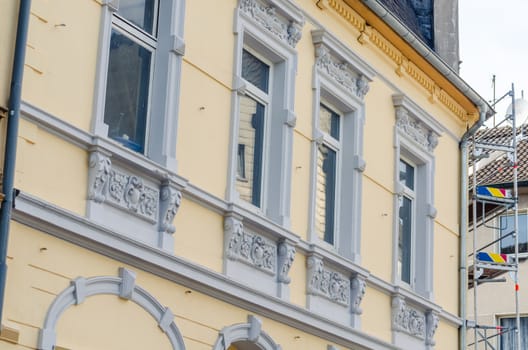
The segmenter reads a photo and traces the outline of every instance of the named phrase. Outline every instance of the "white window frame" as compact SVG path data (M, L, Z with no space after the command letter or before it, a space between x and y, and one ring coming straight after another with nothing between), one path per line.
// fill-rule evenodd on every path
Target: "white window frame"
M149 104L147 112L147 123L145 129L145 142L143 155L163 166L169 167L176 172L176 144L181 68L185 45L183 39L185 0L160 0L158 4L157 37L151 59L151 80L149 86ZM133 40L138 41L138 37L152 43L154 39L150 35L144 34L138 35L139 30L126 30L135 26L119 15L119 0L104 0L102 4L101 27L99 42L99 51L94 99L94 114L92 125L92 130L96 136L108 139L108 127L104 122L105 103L110 40L112 29L117 28L122 33ZM139 153L124 151L118 151L123 157L133 160ZM148 137L155 134L157 137Z
M410 227L411 233L410 232L411 239L410 256L410 264L409 268L410 272L410 282L402 281L400 269L398 267L398 277L402 283L408 284L411 288L415 288L415 268L416 262L414 261L416 249L416 228L417 210L416 208L417 198L416 194L417 178L421 172L420 166L416 162L411 160L400 151L400 157L398 161L398 168L400 161L403 161L413 168L413 190L400 181L402 191L399 200L403 200L403 198L408 198L411 202L411 223ZM399 231L398 229L398 245L399 243ZM398 214L398 220L399 218L399 212Z
M399 94L393 96L396 121L394 129L394 178L395 188L394 193L393 238L393 283L410 290L428 299L433 299L433 267L434 239L433 235L436 212L434 205L434 185L435 163L434 149L437 145L439 136L445 130L434 118L405 96ZM400 278L398 268L399 208L400 197L411 194L399 180L399 169L400 159L407 162L415 167L414 176L414 198L413 235L411 251L411 269L410 284Z
M333 226L332 239L334 243L333 245L323 239L323 242L333 246L336 241L337 226L339 222L336 213L339 213L339 206L340 202L337 198L338 194L341 193L341 176L339 176L339 171L341 168L342 158L341 160L342 150L341 142L343 134L342 130L343 118L343 113L332 103L323 97L320 102L317 117L317 125L319 129L320 123L320 108L323 106L332 112L337 114L339 118L339 132L338 139L336 139L329 134L321 130L319 130L321 136L320 140L317 142L318 147L325 146L336 153L336 162L334 171L335 173L335 182L334 186L335 196L334 203L332 203L334 215L333 216ZM316 171L317 172L317 158L318 150L316 150ZM314 192L315 200L317 202L317 194ZM326 232L322 232L323 236L327 233ZM321 234L321 231L316 233ZM316 182L317 180L317 174L316 175ZM315 212L313 216L316 216Z
M295 78L297 67L297 53L294 47L300 38L300 29L304 23L301 10L292 3L261 0L240 0L235 11L235 44L231 134L231 140L226 197L228 201L236 204L239 208L266 218L285 227L290 227L290 215L291 169L293 130L296 118L293 111ZM239 197L236 186L237 176L239 117L240 96L247 95L253 98L258 96L251 85L242 78L241 69L243 48L270 65L269 106L266 112L268 116L263 148L263 166L261 200L261 206L257 207ZM262 16L271 17L270 20L284 23L284 33L264 25L262 21ZM265 11L270 6L276 11Z
M268 176L267 167L264 166L267 162L269 158L269 149L265 146L270 143L269 139L271 124L270 118L271 116L270 110L273 102L272 100L273 92L272 88L273 84L273 72L274 74L273 62L259 52L248 46L244 46L243 49L265 64L269 66L268 77L268 92L266 93L256 86L242 78L245 88L244 94L249 98L263 105L265 109L264 118L264 124L262 152L261 178L259 186L260 186L260 203L257 207L260 209L265 208L267 203L267 198L266 191L264 191L264 184L267 183ZM237 177L236 181L241 181L237 171ZM245 205L250 202L243 201Z
M497 316L497 326L500 326L501 320L502 319L510 319L514 321L515 324L516 316L514 315L499 315L501 316ZM507 349L502 349L501 344L501 334L497 339L497 349L500 350L509 350L509 348ZM525 319L527 323L528 321L528 315L520 315L521 325L521 330L522 328L522 320ZM516 332L514 331L510 331L509 333L514 335L515 336ZM522 343L522 338L523 334L521 334L521 345ZM528 337L528 334L526 334L525 337ZM521 348L523 347L519 347L519 349Z
M514 213L510 214L501 215L497 217L496 232L496 237L498 240L501 236L501 217L510 216L514 215L512 214ZM520 222L522 217L524 217L524 219L527 223L526 227L528 228L528 213L528 209L520 209L518 212L518 219L520 224ZM519 249L519 257L523 258L527 258L528 256L528 248L524 252ZM496 251L501 254L503 254L501 248L501 241L498 241ZM510 254L514 254L512 253L507 253ZM520 240L519 243L521 243ZM528 236L528 231L527 234Z
M313 96L311 184L309 231L309 241L327 250L335 252L358 264L360 263L362 175L366 165L363 156L363 132L365 120L365 108L364 97L368 90L368 85L375 75L374 70L335 37L323 29L312 30L312 41L315 47L315 61L313 71ZM319 144L328 143L338 151L336 162L336 193L334 209L334 243L330 244L319 237L316 227L316 215L317 155ZM338 144L328 136L320 129L319 115L321 103L340 115L340 139Z

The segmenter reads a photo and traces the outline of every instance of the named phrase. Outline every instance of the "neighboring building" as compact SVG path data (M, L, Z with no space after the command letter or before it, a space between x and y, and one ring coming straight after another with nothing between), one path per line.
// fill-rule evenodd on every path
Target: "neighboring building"
M461 177L463 173L459 143L468 129L484 116L486 104L458 75L378 1L304 0L74 0L54 1L32 0L16 158L16 201L9 232L8 269L0 338L1 349L240 349L345 349L456 349L459 345L460 310L459 259ZM0 24L0 107L7 111L18 1L0 2L4 17ZM4 140L7 112L0 121Z
M515 333L512 329L516 326L515 286L512 275L506 272L494 271L493 279L504 279L504 282L484 283L478 287L476 300L477 322L481 325L494 327L499 326L508 328L500 332L493 330L487 330L488 342L497 349L516 349ZM521 319L521 345L518 349L525 349L528 345L528 278L528 264L526 260L528 254L528 124L524 124L517 127L517 182L519 190L518 209L519 257L519 307ZM476 247L483 252L509 255L512 260L515 252L515 240L512 234L514 230L514 213L512 207L508 208L488 203L485 208L479 206L477 223L486 222L477 229ZM512 191L514 179L513 168L511 160L505 152L494 151L477 163L477 185L485 186ZM502 126L481 129L477 134L477 139L481 142L496 144L510 144L512 139L512 126L503 122ZM528 112L528 103L523 100L517 100L516 105L518 120L523 122ZM470 288L468 292L468 313L470 321L474 319L475 309L474 289ZM468 250L471 254L473 250L473 234L468 237ZM492 271L486 272L491 275Z

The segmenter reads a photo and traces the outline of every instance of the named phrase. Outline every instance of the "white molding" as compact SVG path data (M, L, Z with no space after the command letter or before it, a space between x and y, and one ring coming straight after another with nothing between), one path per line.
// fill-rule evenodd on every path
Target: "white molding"
M355 264L348 259L333 252L320 247L316 251L310 242L302 240L299 236L268 219L237 205L230 204L226 201L211 194L173 173L169 173L170 178L175 176L183 181L184 185L182 191L184 200L190 200L216 213L223 215L231 211L243 216L246 223L265 227L270 230L279 230L280 234L292 241L299 253L305 254L316 252L332 263L342 268L363 271L362 275L366 275L368 287L375 288L385 294L390 295L395 292L396 285L376 277L360 266ZM93 140L102 148L111 153L113 159L118 158L126 161L137 169L141 169L151 176L156 176L161 179L163 173L168 173L166 169L148 159L126 149L110 140L96 137L66 122L43 111L27 102L22 102L21 109L23 118L83 149L87 150L94 145ZM439 314L441 319L453 325L460 325L461 321L457 316L442 310ZM17 201L27 196L23 192ZM34 198L31 201L36 203L40 201ZM422 298L415 294L413 298ZM407 299L411 297L406 295Z
M249 314L247 323L241 323L225 327L219 332L219 336L213 346L213 350L227 350L233 344L240 341L245 342L247 341L255 344L259 349L266 350L280 350L281 348L267 333L262 330L262 321L258 318Z
M13 213L13 220L54 236L143 270L236 306L273 319L305 332L319 336L330 342L338 344L344 347L365 350L369 349L396 350L397 347L346 325L315 314L305 309L239 283L227 277L200 266L114 232L50 203L43 202L22 192L17 198L17 205Z
M114 295L131 301L140 306L154 318L163 332L167 335L172 346L172 350L185 350L185 347L182 336L174 321L174 316L170 309L161 305L158 300L141 287L135 285L135 273L124 268L120 268L120 277L106 276L102 276L87 278L79 277L72 281L70 285L59 294L56 297L49 307L45 318L43 327L39 332L38 344L37 346L39 350L53 350L56 340L56 325L64 311L74 305L78 305L84 302L86 298L98 295Z

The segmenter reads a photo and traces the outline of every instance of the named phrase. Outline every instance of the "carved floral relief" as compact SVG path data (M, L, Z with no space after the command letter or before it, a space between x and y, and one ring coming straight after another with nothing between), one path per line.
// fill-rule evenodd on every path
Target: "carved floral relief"
M262 3L256 0L241 0L239 4L239 9L250 17L255 22L275 36L289 45L294 48L300 40L302 35L302 28L304 23L290 21L278 14L276 8Z
M256 234L245 231L241 221L231 217L225 219L224 227L227 241L226 254L228 259L241 261L266 272L274 274L277 269L277 247L275 243L268 239Z
M428 151L432 152L438 144L438 135L431 130L422 122L412 117L407 110L403 107L396 107L396 124L398 128L412 139L417 143Z
M337 272L326 269L322 260L319 258L312 256L308 260L308 293L310 294L322 296L332 301L346 306L350 305L350 281L343 275Z
M392 329L398 331L403 332L415 337L422 339L426 339L426 321L424 313L411 307L408 306L402 296L394 296L392 302Z
M160 194L160 189L147 185L141 177L127 173L121 170L114 168L110 158L98 152L94 152L90 155L89 166L89 184L88 198L97 203L106 203L114 205L121 209L153 222L160 222L160 230L173 233L174 229L172 222L181 202L181 193L172 188L165 189L165 193ZM160 199L163 206L161 214L160 211Z
M317 44L315 48L316 65L321 71L346 89L346 90L362 99L363 99L369 90L369 82L366 77L354 71L347 62L343 62L336 57L328 47L322 44Z

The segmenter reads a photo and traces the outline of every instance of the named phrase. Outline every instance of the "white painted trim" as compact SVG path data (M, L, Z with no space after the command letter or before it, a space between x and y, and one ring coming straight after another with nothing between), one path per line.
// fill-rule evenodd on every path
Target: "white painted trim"
M281 348L266 332L262 331L262 321L253 315L248 315L248 323L241 323L226 327L221 330L218 338L213 346L213 350L227 350L233 344L241 341L245 342L246 341L253 343L259 348L263 350L280 350Z
M13 215L15 221L111 258L195 290L233 305L264 316L311 334L319 336L330 342L338 344L344 347L362 350L378 349L383 350L394 350L398 348L377 338L366 334L347 325L339 323L313 313L305 309L244 285L222 275L183 259L111 231L84 218L49 203L43 202L22 192L18 197ZM136 259L139 255L143 259Z
M72 281L70 286L63 290L54 300L48 309L43 326L39 333L37 349L42 350L53 350L56 340L56 333L55 329L58 321L65 310L72 306L81 304L86 298L98 295L115 295L123 299L131 301L140 306L154 318L163 332L167 335L172 346L173 350L185 350L185 346L181 334L174 321L174 316L168 308L163 306L150 294L145 290L135 284L135 274L121 267L120 272L121 277L103 276L86 278L79 277Z

